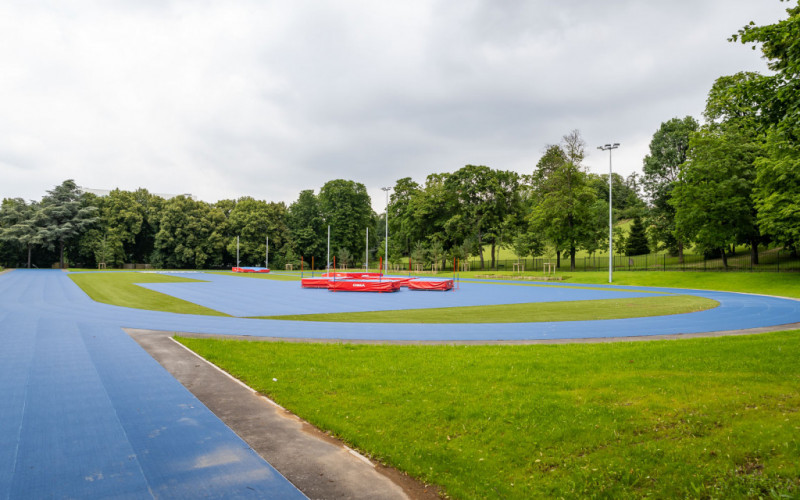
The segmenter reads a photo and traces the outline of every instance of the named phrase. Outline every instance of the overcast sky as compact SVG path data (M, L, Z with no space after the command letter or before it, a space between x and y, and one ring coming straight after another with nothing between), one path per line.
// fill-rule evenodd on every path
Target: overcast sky
M571 129L579 129L588 146L586 164L592 172L608 172L608 153L594 149L608 142L621 142L613 157L614 170L624 175L640 170L651 138L663 120L690 115L700 118L709 88L717 77L747 70L767 72L760 52L726 39L751 20L763 25L784 18L787 5L776 0L566 1L526 0L408 0L401 2L302 0L161 1L157 0L70 1L3 0L0 13L0 196L40 200L47 190L69 178L88 188L136 190L140 186L157 193L191 193L206 201L247 196L290 204L304 188L317 190L328 180L345 178L366 184L378 212L386 200L380 188L408 175L421 184L429 173L454 171L468 163L530 174L547 144L557 143Z

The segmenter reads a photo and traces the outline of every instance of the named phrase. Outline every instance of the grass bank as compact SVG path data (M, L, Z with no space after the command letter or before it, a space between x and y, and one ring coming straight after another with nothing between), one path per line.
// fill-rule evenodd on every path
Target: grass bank
M370 456L397 467L422 480L442 486L449 496L462 499L572 497L635 498L712 497L716 498L797 496L800 492L800 336L800 330L750 336L633 343L510 346L398 346L274 343L187 339L181 342L295 413L339 437Z

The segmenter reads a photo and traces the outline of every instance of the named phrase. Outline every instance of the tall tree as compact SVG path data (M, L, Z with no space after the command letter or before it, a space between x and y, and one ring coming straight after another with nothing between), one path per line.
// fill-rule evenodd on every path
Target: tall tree
M533 176L537 193L537 202L530 216L531 225L555 244L557 253L564 249L570 254L570 269L575 270L575 255L578 248L593 248L597 245L598 237L597 213L603 206L599 201L596 192L589 186L586 168L582 164L585 154L585 144L578 131L575 130L563 137L561 145L549 145L545 154L537 165L537 170Z
M64 268L64 249L66 244L75 240L90 226L96 222L96 216L97 208L84 202L83 196L74 181L70 179L48 191L48 195L43 198L39 215L40 236L43 242L52 250L58 244L60 268Z
M331 249L346 249L351 255L361 255L363 251L363 237L366 228L371 225L373 215L370 198L364 185L350 180L337 179L328 182L321 188L319 196L320 208L326 223L331 225Z
M326 255L326 244L327 230L318 198L312 190L304 190L299 194L298 199L289 206L287 214L287 223L290 233L290 237L295 248L295 253L302 255L305 261L311 262L313 256L316 263L322 264Z
M663 123L653 137L650 144L650 153L644 159L644 175L642 183L651 203L650 222L656 236L673 253L677 253L681 262L683 261L683 253L684 243L676 232L675 223L675 208L669 201L678 178L680 167L687 159L690 134L698 129L699 123L689 115L681 119L675 118Z
M640 216L635 216L629 234L625 242L625 254L630 256L648 254L650 250L645 226Z
M42 236L37 224L39 204L35 202L27 203L21 197L12 199L4 199L0 208L0 240L13 243L26 249L27 257L27 268L31 268L31 255L33 246L42 243Z
M752 22L732 36L731 40L753 45L754 51L760 45L768 67L775 74L759 79L769 91L762 93L759 109L767 132L766 155L755 162L757 173L754 195L758 222L762 231L778 242L796 249L800 246L800 2L787 9L788 18L774 24L758 27ZM734 88L738 91L749 90L750 86L740 85Z
M274 250L281 249L287 243L286 208L283 203L271 203L249 197L242 197L236 201L227 218L224 232L227 238L226 249L229 255L236 255L237 235L240 248L240 260L247 265L258 265L265 262L266 254L267 237L269 237L269 246ZM278 254L274 251L273 256Z
M753 243L759 237L751 197L755 175L753 163L761 150L761 145L753 141L739 129L720 125L710 125L691 135L689 159L681 168L679 179L674 188L671 203L676 209L676 224L677 232L694 241L706 252L718 249L722 251L723 265L727 267L727 248L739 242Z
M222 210L201 201L196 201L184 196L178 196L165 201L159 216L159 231L156 235L153 263L156 267L176 268L191 268L200 269L211 266L221 266L223 262L225 216Z

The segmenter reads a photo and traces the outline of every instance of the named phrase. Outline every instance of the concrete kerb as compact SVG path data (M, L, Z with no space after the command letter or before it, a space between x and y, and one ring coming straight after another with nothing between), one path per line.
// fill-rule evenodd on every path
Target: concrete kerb
M372 461L303 420L175 341L171 332L135 329L124 330L174 377L191 392L231 429L309 498L343 499L439 499L438 488L420 483L397 470Z

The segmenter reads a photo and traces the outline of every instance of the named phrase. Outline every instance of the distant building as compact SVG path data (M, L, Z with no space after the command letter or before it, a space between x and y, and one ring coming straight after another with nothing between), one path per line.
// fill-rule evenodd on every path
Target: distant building
M111 192L111 190L103 189L95 189L86 187L78 186L78 189L82 192L86 193L90 193L99 197L108 196ZM192 200L197 201L197 197L189 193L176 194L154 193L150 193L150 194L166 199L170 199L179 196L183 196Z

